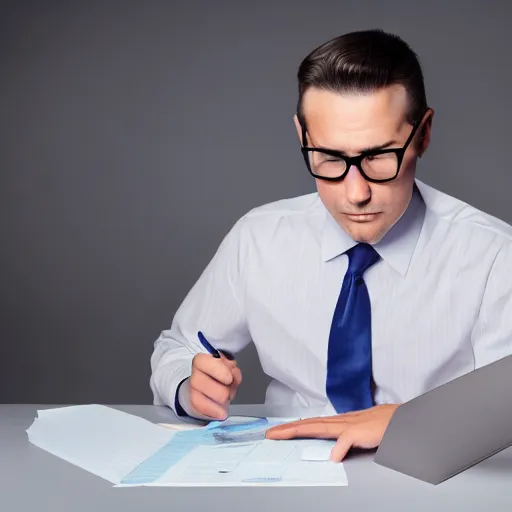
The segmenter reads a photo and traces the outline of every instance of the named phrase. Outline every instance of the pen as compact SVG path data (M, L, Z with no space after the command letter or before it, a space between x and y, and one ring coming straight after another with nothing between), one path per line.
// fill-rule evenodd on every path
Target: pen
M217 350L210 344L201 331L200 332L199 330L198 335L199 340L205 349L215 358L221 358L221 356L218 350Z
M197 335L198 335L199 340L205 349L215 358L221 358L220 351L219 351L212 346L205 337L201 331L199 331ZM233 360L235 359L233 355L229 352L224 350L222 350L222 354L229 360Z

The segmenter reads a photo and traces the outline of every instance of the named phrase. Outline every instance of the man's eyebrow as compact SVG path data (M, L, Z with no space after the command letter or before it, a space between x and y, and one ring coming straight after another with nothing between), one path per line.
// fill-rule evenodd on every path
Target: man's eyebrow
M394 140L390 140L382 144L367 147L360 149L359 153L363 153L381 150L389 148L390 146L397 145L398 141ZM323 146L316 146L317 149L324 150L336 151L340 153L345 156L347 156L347 153L341 150L337 149L330 148Z
M397 141L393 139L386 142L386 143L374 146L367 147L360 150L360 153L368 152L372 151L376 151L389 148L391 146L398 144L398 141Z

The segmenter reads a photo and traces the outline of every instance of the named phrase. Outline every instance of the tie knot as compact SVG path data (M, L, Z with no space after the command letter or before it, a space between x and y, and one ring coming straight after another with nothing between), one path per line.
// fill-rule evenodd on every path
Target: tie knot
M348 272L357 276L362 276L367 269L377 262L380 258L379 254L376 251L371 245L364 243L360 243L347 251L347 255L349 259L349 263Z

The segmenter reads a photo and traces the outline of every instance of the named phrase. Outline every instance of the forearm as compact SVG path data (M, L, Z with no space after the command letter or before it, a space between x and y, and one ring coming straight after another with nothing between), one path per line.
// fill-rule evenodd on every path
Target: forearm
M235 353L244 348L251 340L246 321L242 298L244 294L242 273L239 267L239 260L246 261L245 253L240 249L239 232L241 223L237 223L223 241L213 258L185 298L175 315L170 329L163 331L156 341L151 359L152 376L150 381L154 396L154 404L167 405L177 413L176 394L179 384L192 375L192 362L195 355L206 352L198 338L198 331L202 331L215 348ZM184 383L180 403L188 414L192 416L187 392L188 384Z

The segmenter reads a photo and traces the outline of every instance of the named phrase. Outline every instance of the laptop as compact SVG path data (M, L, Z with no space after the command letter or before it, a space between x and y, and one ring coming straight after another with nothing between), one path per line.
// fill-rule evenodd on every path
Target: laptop
M512 445L512 355L470 372L401 405L393 415L374 458L375 463L432 484L436 485Z

